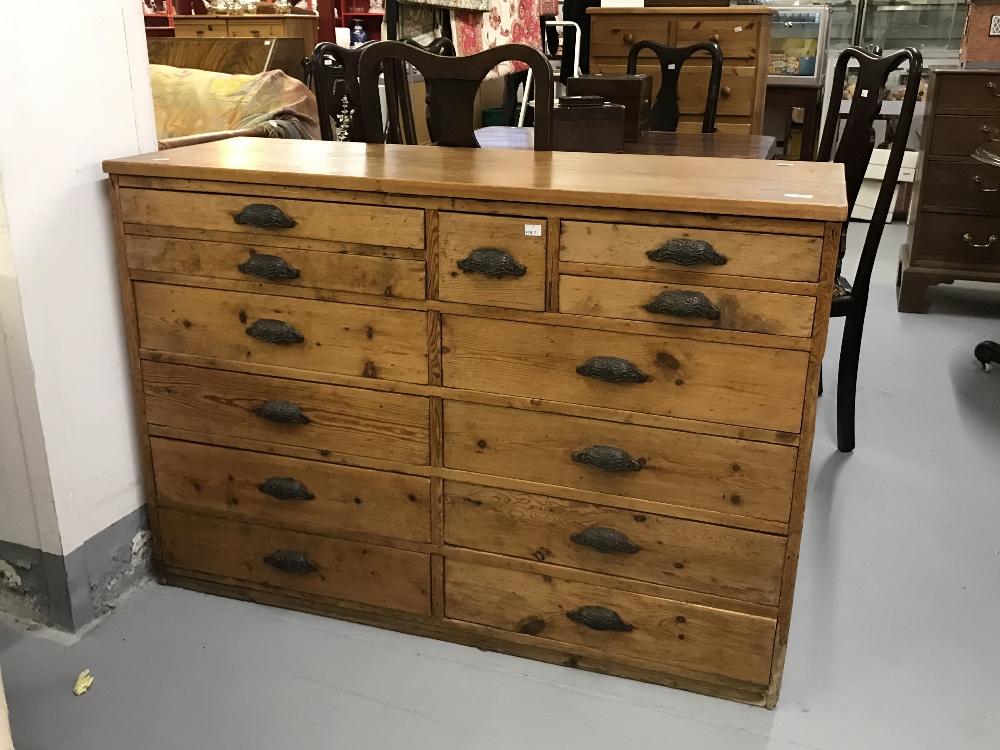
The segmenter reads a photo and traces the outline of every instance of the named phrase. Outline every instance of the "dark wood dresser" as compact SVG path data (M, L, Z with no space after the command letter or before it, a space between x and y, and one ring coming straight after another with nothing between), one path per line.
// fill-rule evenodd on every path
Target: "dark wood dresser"
M971 154L982 145L1000 141L1000 70L940 68L932 70L929 91L929 102L922 135L922 153L916 176L915 197L911 205L909 239L901 249L897 288L897 307L900 312L926 312L929 307L924 295L928 286L960 280L1000 282L1000 168L993 168L972 158Z

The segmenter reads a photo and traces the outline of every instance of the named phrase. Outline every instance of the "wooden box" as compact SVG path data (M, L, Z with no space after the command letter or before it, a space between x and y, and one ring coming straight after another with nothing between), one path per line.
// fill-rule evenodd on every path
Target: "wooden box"
M557 107L553 110L552 123L553 135L552 146L553 150L590 152L595 153L620 153L624 151L625 114L626 110L622 105L606 103L602 106L589 106Z
M600 96L610 103L622 105L625 109L625 118L624 141L637 143L650 128L650 118L652 99L652 76L648 74L623 75L604 75L596 74L567 79L567 93L572 96L583 95L595 95Z

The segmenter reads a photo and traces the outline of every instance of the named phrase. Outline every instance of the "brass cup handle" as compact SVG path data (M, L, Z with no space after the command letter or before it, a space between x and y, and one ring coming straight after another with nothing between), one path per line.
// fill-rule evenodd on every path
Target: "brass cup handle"
M272 279L276 278L287 279L297 279L300 275L300 271L290 265L279 256L261 253L253 253L244 262L237 265L237 270L244 274L263 279Z
M465 258L456 262L458 269L467 274L479 274L491 278L498 279L506 276L521 277L526 274L527 268L516 261L510 253L505 250L489 247L481 247L475 249Z
M606 472L640 472L647 463L645 458L634 459L624 450L613 446L601 445L592 445L580 451L573 453L571 457L574 462L584 464Z
M980 192L989 193L993 193L1000 192L1000 184L996 187L988 188L983 185L983 179L977 175L972 178L973 182L977 187Z
M965 233L962 237L963 241L971 247L978 249L986 249L991 247L997 242L998 238L996 235L991 234L985 243L977 243L973 242L973 236L969 233Z
M318 570L318 566L307 558L303 553L292 550L280 549L272 552L262 559L268 565L284 572L301 574L314 572Z
M702 292L686 290L675 290L663 292L642 307L650 313L682 318L705 318L709 320L720 320L721 312Z
M630 45L635 41L634 35L630 33L625 33L622 38L623 42Z
M649 380L649 376L643 372L633 363L626 359L609 356L594 356L576 367L576 372L580 375L610 383L644 383Z
M276 228L287 229L296 226L296 221L284 214L282 210L273 204L259 203L252 203L247 205L239 212L233 215L234 220L236 224L263 228Z
M719 34L715 33L710 36L709 41L710 41L717 44L720 42L720 38Z
M986 89L995 97L1000 98L1000 93L996 93L997 86L995 82L989 81L986 85Z
M254 414L269 421L282 424L309 424L311 420L296 403L285 400L269 400L253 410Z
M599 553L611 553L634 554L640 551L639 547L629 540L624 533L611 528L592 526L571 536L570 540L576 544L587 547Z
M616 611L599 606L589 605L567 612L567 618L592 630L608 632L631 632L635 627L624 621Z
M726 256L718 252L708 241L681 237L668 240L655 249L647 251L646 255L652 262L668 262L684 266L703 264L724 265L729 261Z
M313 500L315 496L305 485L291 477L270 477L256 486L259 491L281 501L298 500Z
M266 343L277 344L296 344L304 342L304 336L297 331L287 322L279 320L262 318L257 320L245 329L245 333L249 336Z

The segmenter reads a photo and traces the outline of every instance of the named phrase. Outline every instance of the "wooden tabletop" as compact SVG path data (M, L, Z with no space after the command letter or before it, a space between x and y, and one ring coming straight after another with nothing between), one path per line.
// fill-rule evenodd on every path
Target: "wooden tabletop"
M776 151L776 138L769 136L730 134L676 133L657 131L648 131L638 143L625 143L625 153L654 155L756 159L771 159ZM502 126L490 126L476 130L476 137L483 148L530 150L534 148L534 129Z
M510 201L532 203L675 211L831 221L845 221L847 214L846 191L842 164L636 155L485 149L471 149L254 138L235 138L103 162L105 171L111 174L218 181L340 190L379 191L406 195Z

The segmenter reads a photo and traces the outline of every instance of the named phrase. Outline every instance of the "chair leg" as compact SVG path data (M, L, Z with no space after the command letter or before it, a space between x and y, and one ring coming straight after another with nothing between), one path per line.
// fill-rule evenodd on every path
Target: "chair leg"
M852 452L855 447L855 409L857 380L860 352L864 321L864 308L859 311L853 312L845 319L844 335L840 355L837 389L837 434L838 450L845 453Z
M823 393L823 380L822 367L821 365L819 376L818 396L822 397Z

